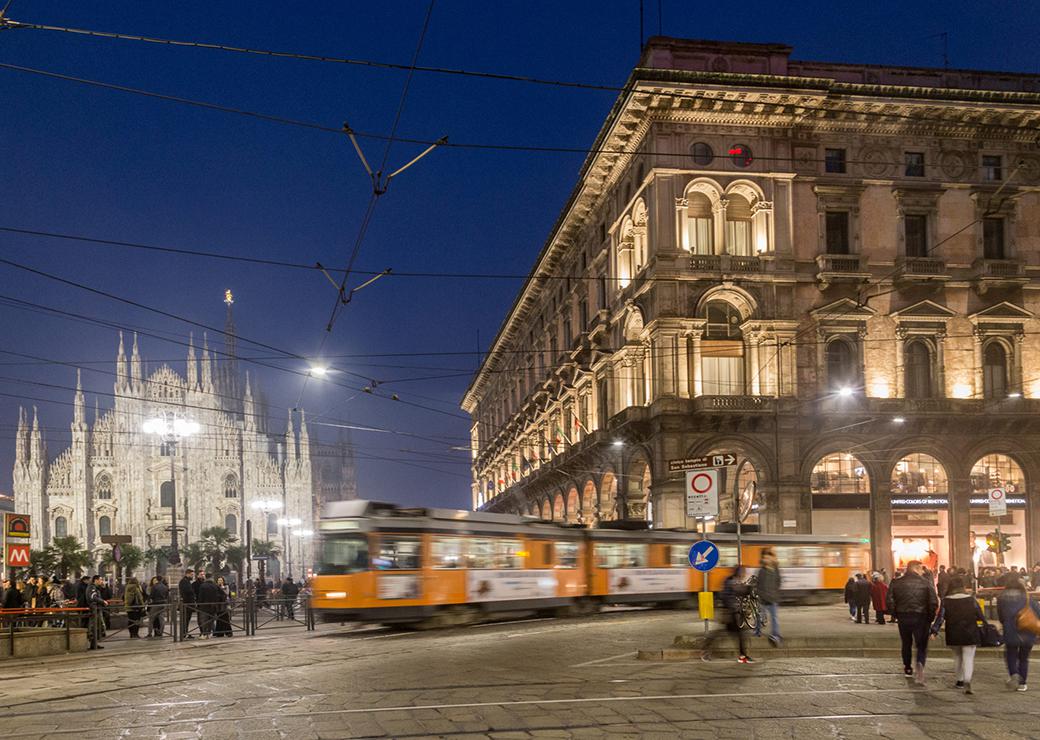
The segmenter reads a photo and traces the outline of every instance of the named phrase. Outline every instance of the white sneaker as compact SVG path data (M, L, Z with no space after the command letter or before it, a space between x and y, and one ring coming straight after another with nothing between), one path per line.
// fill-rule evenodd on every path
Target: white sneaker
M1016 690L1020 684L1020 679L1017 674L1013 674L1005 681L1005 686L1010 690Z
M1019 692L1023 692L1027 691L1027 685L1025 684L1020 684L1015 690Z

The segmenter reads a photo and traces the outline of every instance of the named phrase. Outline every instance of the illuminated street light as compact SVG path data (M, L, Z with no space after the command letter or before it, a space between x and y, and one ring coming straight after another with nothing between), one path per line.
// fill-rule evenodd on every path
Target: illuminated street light
M900 424L904 423L906 420L902 417L896 417L892 419L893 423Z
M183 439L199 432L201 428L197 422L177 416L174 412L168 411L159 412L158 416L145 420L141 427L145 433L156 435L169 454L170 460L171 512L171 545L169 559L171 565L180 565L177 519L175 471L174 462L177 443Z
M851 397L853 393L853 389L849 387L841 387L838 391L838 395L843 398Z
M312 365L309 371L312 376L317 377L325 377L329 371L327 367L319 365Z
M307 576L305 550L303 546L303 540L308 539L314 535L313 530L307 529L292 530L292 535L296 536L299 539L298 544L298 548L300 555L300 566L301 578L305 580Z

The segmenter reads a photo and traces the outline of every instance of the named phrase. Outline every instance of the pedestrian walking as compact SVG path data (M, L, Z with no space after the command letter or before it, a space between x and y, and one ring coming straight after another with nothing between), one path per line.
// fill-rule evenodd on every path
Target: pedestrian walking
M888 590L888 586L885 582L881 573L875 573L872 581L870 585L871 599L872 604L875 611L875 617L876 623L882 625L886 624L885 617L886 602Z
M148 602L148 638L160 638L164 635L165 621L165 614L169 598L169 589L161 577L155 575L150 582L147 596Z
M951 574L946 581L947 595L940 601L940 609L931 629L931 634L936 636L945 622L945 642L954 654L955 687L963 689L965 694L972 694L972 681L975 655L977 647L982 643L978 624L985 621L985 617L977 601L967 589L967 583L960 574Z
M1020 627L1019 615L1028 606L1040 621L1040 606L1035 599L1029 597L1024 583L1018 575L1009 574L1004 581L1004 591L997 597L997 609L1004 633L1006 663L1009 677L1005 684L1010 690L1027 691L1027 683L1030 653L1036 640L1036 634Z
M763 549L760 558L760 568L757 575L756 588L760 603L764 608L770 624L770 641L775 646L780 646L782 639L780 632L778 617L778 607L780 599L782 585L782 580L775 551L768 547ZM761 618L755 623L755 637L761 637Z
M953 572L947 570L945 565L940 565L936 580L938 597L941 601L946 595L949 588L949 582Z
M741 597L747 594L748 587L744 580L744 570L742 566L737 566L734 570L725 580L720 597L722 604L721 616L723 626L711 632L706 636L702 653L702 660L711 661L711 650L720 635L727 633L735 637L739 649L738 662L747 664L754 662L748 654L745 635L741 627L739 618Z
M185 570L184 574L178 584L178 593L181 601L183 618L180 629L181 639L194 639L189 634L189 624L193 613L195 612L197 603L196 592L193 586L193 582L194 570L189 568Z
M89 610L89 615L87 619L87 633L90 651L104 648L98 644L98 640L106 634L104 623L104 609L108 605L102 595L103 578L99 575L95 575L85 589L84 596L86 605Z
M855 596L856 580L855 576L850 576L844 588L844 602L849 608L850 621L855 621L856 608L855 603Z
M218 588L211 577L207 577L200 585L197 605L199 625L202 639L209 639L214 628L216 617L224 602L224 592Z
M872 596L870 583L862 572L856 575L856 581L854 585L854 600L856 608L856 614L855 623L870 624L870 620L869 613L871 605Z
M230 618L230 590L223 576L216 578L216 585L222 594L222 602L219 606L217 611L215 627L212 633L214 637L229 637L233 636L232 628Z
M886 602L886 612L893 613L897 618L901 642L901 650L905 676L913 676L916 685L923 686L925 679L925 668L930 628L938 608L938 598L931 581L924 576L924 566L919 560L909 561L902 577L893 580L888 592ZM916 660L911 664L912 647L916 647Z
M295 618L295 606L296 600L299 594L299 587L294 582L291 577L287 577L281 586L281 594L286 607L287 618L291 620Z
M146 614L146 600L143 592L136 577L129 577L127 582L123 598L127 613L129 637L133 639L140 639L139 631Z

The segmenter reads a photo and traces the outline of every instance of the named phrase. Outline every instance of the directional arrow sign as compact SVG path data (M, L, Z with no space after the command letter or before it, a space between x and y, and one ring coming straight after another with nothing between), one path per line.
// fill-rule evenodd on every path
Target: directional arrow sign
M719 558L719 548L712 542L707 540L703 540L696 543L691 547L688 558L692 567L699 571L706 572L711 570L718 564Z
M670 472L679 472L689 470L698 470L702 469L726 467L735 465L737 461L737 454L730 452L723 452L709 455L690 458L673 459L668 462Z

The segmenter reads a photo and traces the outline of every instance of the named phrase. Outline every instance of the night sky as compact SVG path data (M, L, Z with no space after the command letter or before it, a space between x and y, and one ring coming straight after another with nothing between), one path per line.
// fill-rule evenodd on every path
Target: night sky
M0 225L343 268L357 238L372 188L347 138L340 134L295 127L0 68ZM310 420L409 432L429 439L355 430L360 496L412 504L469 507L468 424L457 403L522 282L518 279L386 277L359 293L341 313L323 351L336 374L308 384L302 401ZM526 274L575 182L582 154L439 149L395 180L375 210L355 267L368 271ZM390 133L406 72L94 38L39 30L0 31L0 63L29 67L340 128L345 120L360 132ZM913 3L770 2L717 5L662 0L663 33L674 36L790 44L794 58L942 67L941 32L948 32L949 66L1039 73L1035 42L1038 24L1033 3L971 1ZM315 355L336 295L321 273L0 232L1 256L209 326L223 326L223 289L233 289L239 335L297 355ZM50 2L14 0L8 17L24 22L409 64L428 8L427 2ZM194 326L0 264L0 482L0 484L10 492L18 397L36 397L52 455L68 444L72 392L42 385L73 386L76 372L67 365L28 360L11 352L82 366L89 405L111 393L118 330L9 304L13 298L184 342ZM639 1L555 3L439 1L433 9L418 64L620 85L639 57ZM416 72L400 119L399 136L467 143L588 147L613 102L614 94ZM267 394L278 430L301 393L303 362L242 340L239 351ZM164 359L183 375L183 345L143 336L140 347L151 371ZM398 143L389 151L389 170L409 160L422 146ZM645 0L647 36L658 31L658 2ZM362 138L368 160L381 161L385 143ZM374 379L378 395L399 394L400 402L356 391ZM333 440L335 428L312 426L312 433Z

